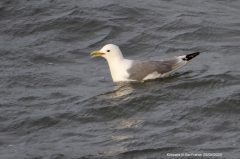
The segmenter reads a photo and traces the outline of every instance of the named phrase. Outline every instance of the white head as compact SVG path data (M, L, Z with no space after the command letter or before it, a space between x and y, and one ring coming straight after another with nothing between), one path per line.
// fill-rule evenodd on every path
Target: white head
M108 44L104 46L103 46L101 50L95 51L90 54L97 54L91 57L96 57L100 56L104 57L107 61L112 60L123 59L123 56L121 51L118 46L117 46L113 44Z

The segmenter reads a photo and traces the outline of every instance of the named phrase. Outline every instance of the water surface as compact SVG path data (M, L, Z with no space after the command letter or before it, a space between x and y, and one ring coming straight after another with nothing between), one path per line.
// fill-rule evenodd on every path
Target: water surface
M208 157L215 158L237 159L240 154L240 97L240 71L239 67L240 35L240 2L212 0L208 1L190 1L182 0L178 1L152 0L148 1L136 0L127 2L102 0L94 1L58 1L52 0L34 1L1 0L0 5L0 105L0 149L1 159L10 159L14 158L25 159L64 159L103 158L107 159L120 158L144 159L149 158L172 158L166 154L191 153L195 154L212 153L221 153L223 157ZM200 51L201 55L197 57L170 77L141 83L129 83L113 84L107 63L103 58L90 58L90 52L100 49L104 44L112 43L118 45L127 59L161 59ZM175 158L190 158L184 156Z

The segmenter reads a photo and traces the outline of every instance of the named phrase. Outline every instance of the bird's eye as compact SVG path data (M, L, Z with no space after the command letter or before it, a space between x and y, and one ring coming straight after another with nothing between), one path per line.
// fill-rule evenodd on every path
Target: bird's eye
M110 50L107 50L107 52L110 52Z

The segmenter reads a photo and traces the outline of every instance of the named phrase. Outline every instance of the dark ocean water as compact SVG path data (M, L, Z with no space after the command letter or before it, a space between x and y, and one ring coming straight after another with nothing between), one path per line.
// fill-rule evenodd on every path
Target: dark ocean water
M181 0L176 1L166 0L132 0L128 2L104 0L74 0L70 1L56 0L0 0L0 7L0 159L112 159L185 158L204 158L192 156L195 154L218 153L223 156L205 157L211 159L235 159L240 158L240 17L240 1L226 0L193 1ZM141 83L129 83L113 84L107 63L103 58L90 59L90 53L109 43L118 45L127 59L161 59L200 51L201 55L197 57L184 67L170 77ZM183 153L185 156L177 157L169 156ZM188 157L185 153L192 154Z

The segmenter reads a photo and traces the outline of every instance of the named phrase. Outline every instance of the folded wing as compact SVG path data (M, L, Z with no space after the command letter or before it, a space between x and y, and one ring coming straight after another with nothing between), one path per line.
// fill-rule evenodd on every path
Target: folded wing
M129 79L134 80L145 80L147 76L147 79L151 79L169 76L172 73L186 64L192 59L201 53L197 52L191 54L174 57L158 61L146 61L148 60L142 61L134 61L131 67L127 70L129 74L130 74ZM150 75L155 75L153 76L148 76Z

